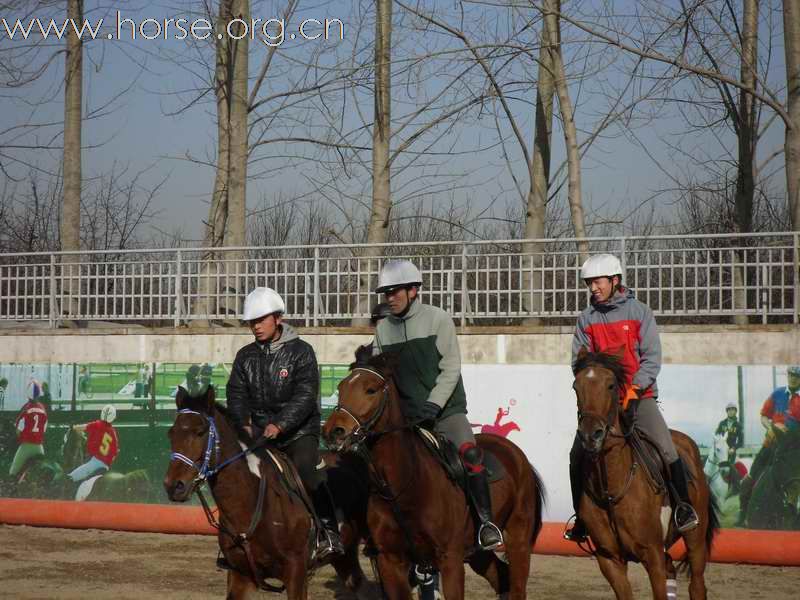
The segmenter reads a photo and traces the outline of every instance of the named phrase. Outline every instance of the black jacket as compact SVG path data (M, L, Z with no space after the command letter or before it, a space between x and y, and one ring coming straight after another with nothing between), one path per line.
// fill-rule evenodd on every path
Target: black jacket
M279 445L285 445L305 435L319 436L321 418L319 388L319 373L314 349L299 337L291 326L283 324L282 336L278 341L266 344L254 342L240 349L235 358L227 387L227 404L235 420L241 425L253 424L262 429L271 423L279 427L282 432L276 440Z

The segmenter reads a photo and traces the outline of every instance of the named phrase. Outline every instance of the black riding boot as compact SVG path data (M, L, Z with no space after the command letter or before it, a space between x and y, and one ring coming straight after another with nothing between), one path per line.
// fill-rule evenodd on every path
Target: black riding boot
M339 534L338 522L335 511L335 505L331 494L325 481L323 481L317 487L313 494L312 499L316 513L322 526L324 531L319 532L317 546L317 558L323 558L333 553L344 554L344 549Z
M679 532L685 533L694 529L699 525L699 518L695 510L690 501L688 490L688 483L685 466L680 458L669 465L669 470L672 486L677 494L674 519Z
M494 550L504 542L501 530L492 521L491 495L486 471L483 469L477 472L469 472L468 477L468 488L470 497L480 523L478 534L478 544L484 550Z
M569 473L575 519L573 526L564 532L564 539L578 543L586 543L588 534L584 523L578 515L578 511L583 492L583 475L581 467L581 461L575 461L577 464L570 462Z

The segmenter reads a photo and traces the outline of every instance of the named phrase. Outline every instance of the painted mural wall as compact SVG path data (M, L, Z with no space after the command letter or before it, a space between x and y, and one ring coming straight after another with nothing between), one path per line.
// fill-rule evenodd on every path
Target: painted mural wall
M223 403L230 364L187 364L172 363L94 364L0 364L0 496L33 497L148 502L168 502L160 485L170 456L166 432L174 419L174 398L178 385L191 388L207 380L214 384ZM722 510L722 526L800 529L800 445L791 441L800 438L800 394L787 388L787 366L725 366L665 365L659 378L660 404L669 425L692 436L706 461L705 470ZM475 431L506 436L522 448L543 478L549 492L545 521L564 521L572 514L567 469L568 456L576 426L576 408L570 368L556 365L464 365L463 374L468 397L469 419ZM323 419L336 404L336 385L348 373L344 365L320 365ZM767 412L790 432L767 436L761 414ZM100 412L111 405L116 416L108 427L104 426ZM747 515L741 511L743 486L751 491Z

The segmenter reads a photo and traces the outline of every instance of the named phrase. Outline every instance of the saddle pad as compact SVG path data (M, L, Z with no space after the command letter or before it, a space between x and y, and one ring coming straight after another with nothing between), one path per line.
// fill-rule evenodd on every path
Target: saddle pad
M416 430L427 447L442 466L450 479L464 486L466 473L454 444L442 436L417 426ZM484 465L486 469L489 484L505 478L506 472L500 460L488 450L482 448L484 456Z

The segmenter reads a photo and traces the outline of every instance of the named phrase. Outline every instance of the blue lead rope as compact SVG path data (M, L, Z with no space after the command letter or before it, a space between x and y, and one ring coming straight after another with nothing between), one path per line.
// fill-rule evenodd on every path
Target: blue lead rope
M176 452L171 453L171 461L177 460L193 468L199 472L195 479L199 482L210 479L227 466L251 453L261 445L261 439L251 446L235 455L213 468L210 467L212 452L214 452L215 457L215 461L219 462L219 437L213 417L190 409L180 409L177 414L195 414L207 419L209 424L209 430L206 448L203 457L203 462L198 467L198 462L193 460L182 453Z

